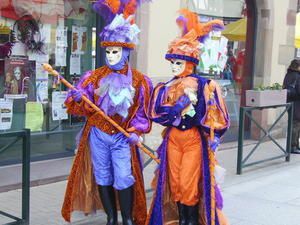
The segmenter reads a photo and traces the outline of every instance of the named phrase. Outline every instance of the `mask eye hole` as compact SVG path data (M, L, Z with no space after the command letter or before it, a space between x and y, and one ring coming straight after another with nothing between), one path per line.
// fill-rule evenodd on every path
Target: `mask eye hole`
M106 50L106 54L110 54L110 51Z
M114 54L117 54L119 52L115 50L116 51L111 52Z
M176 66L177 64L178 66L183 64L180 62L176 62Z
M171 64L174 64L174 61L171 61Z

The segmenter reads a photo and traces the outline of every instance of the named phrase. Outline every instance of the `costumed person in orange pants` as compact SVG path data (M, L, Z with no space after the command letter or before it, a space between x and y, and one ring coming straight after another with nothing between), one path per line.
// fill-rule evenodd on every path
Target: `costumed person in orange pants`
M182 36L171 42L168 52L165 57L170 61L174 77L166 83L161 83L156 86L152 95L150 106L150 115L152 120L166 127L163 133L163 141L157 152L161 161L156 171L156 175L153 181L154 194L146 225L153 225L178 224L183 225L229 225L221 210L223 205L220 189L215 179L215 174L217 163L215 156L215 152L220 142L222 136L229 127L229 117L226 106L222 97L220 87L215 81L207 79L193 73L195 67L199 62L199 43L212 29L223 29L223 21L216 20L203 24L198 21L198 16L186 9L181 9L177 22L182 31Z
M147 217L147 207L139 152L135 144L140 141L140 136L151 131L151 121L147 115L150 101L150 94L152 90L152 85L149 79L144 75L130 66L128 60L131 51L137 43L139 30L132 17L136 8L142 2L137 0L120 1L116 0L98 0L94 5L94 9L105 18L108 24L101 33L101 45L106 51L106 65L84 75L77 86L76 90L71 90L65 103L70 114L86 116L87 122L80 136L78 149L68 181L63 207L62 214L66 221L70 221L72 211L82 211L85 215L94 213L99 209L104 209L107 216L107 225L118 225L117 208L121 211L123 225L144 225ZM129 138L120 132L88 104L83 99L83 95L87 98L130 134ZM118 192L118 199L114 194Z

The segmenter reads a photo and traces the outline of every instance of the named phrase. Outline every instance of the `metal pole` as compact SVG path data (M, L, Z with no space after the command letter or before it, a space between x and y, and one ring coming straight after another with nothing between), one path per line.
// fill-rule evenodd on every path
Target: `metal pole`
M23 160L22 165L22 216L23 224L25 225L29 225L30 213L30 129L24 129L23 138L23 149L22 156Z
M239 130L238 145L238 149L237 166L237 174L240 175L242 174L242 170L243 164L242 166L243 153L243 149L244 131L244 127L245 113L245 109L244 107L240 107L239 125Z
M95 61L96 68L98 68L104 65L105 65L105 52L103 48L101 48L100 43L100 38L98 34L103 30L104 26L104 21L102 17L98 14L96 14L96 59L95 57L96 63Z
M287 151L286 162L288 162L290 161L291 147L291 143L293 124L293 120L294 106L293 102L291 103L286 107L289 107L288 112L288 121L287 136L286 149Z

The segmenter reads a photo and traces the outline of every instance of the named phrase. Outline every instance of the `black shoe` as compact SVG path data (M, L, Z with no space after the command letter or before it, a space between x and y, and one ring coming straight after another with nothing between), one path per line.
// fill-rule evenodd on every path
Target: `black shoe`
M186 206L187 210L187 225L199 225L199 221L198 214L199 212L198 208L198 204L194 206Z
M133 186L123 190L118 191L120 208L122 217L123 225L135 225L135 222L134 224L132 216L133 202Z
M296 147L292 147L291 153L294 154L300 154L300 149Z
M187 215L186 210L187 210L185 205L184 205L179 202L177 202L178 211L179 217L179 225L186 225L186 213Z
M106 225L118 225L117 215L117 211L115 195L114 188L111 186L99 186L99 192L101 201L105 211L107 215L107 221Z

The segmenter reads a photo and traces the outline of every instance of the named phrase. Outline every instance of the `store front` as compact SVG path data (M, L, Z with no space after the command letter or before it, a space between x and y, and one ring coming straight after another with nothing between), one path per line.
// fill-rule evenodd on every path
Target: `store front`
M2 0L0 6L0 137L0 166L20 162L21 156L21 144L13 139L1 139L1 133L11 132L26 128L31 129L31 161L69 156L73 155L76 148L75 137L84 123L84 118L71 116L67 114L63 103L66 96L66 88L42 69L41 64L48 63L70 82L75 85L83 72L94 69L96 65L96 52L97 48L96 41L96 27L100 25L96 23L96 16L89 1L82 0Z
M187 1L188 8L197 13L204 24L214 19L221 19L225 25L224 31L215 32L211 32L209 37L205 40L201 50L201 61L197 69L198 74L207 78L216 80L222 88L225 99L229 110L231 122L231 128L226 137L225 136L225 141L229 141L236 140L238 131L239 111L240 104L241 104L245 57L249 53L245 50L247 38L247 6L245 1L235 0L229 0L207 1L204 0L200 1Z

